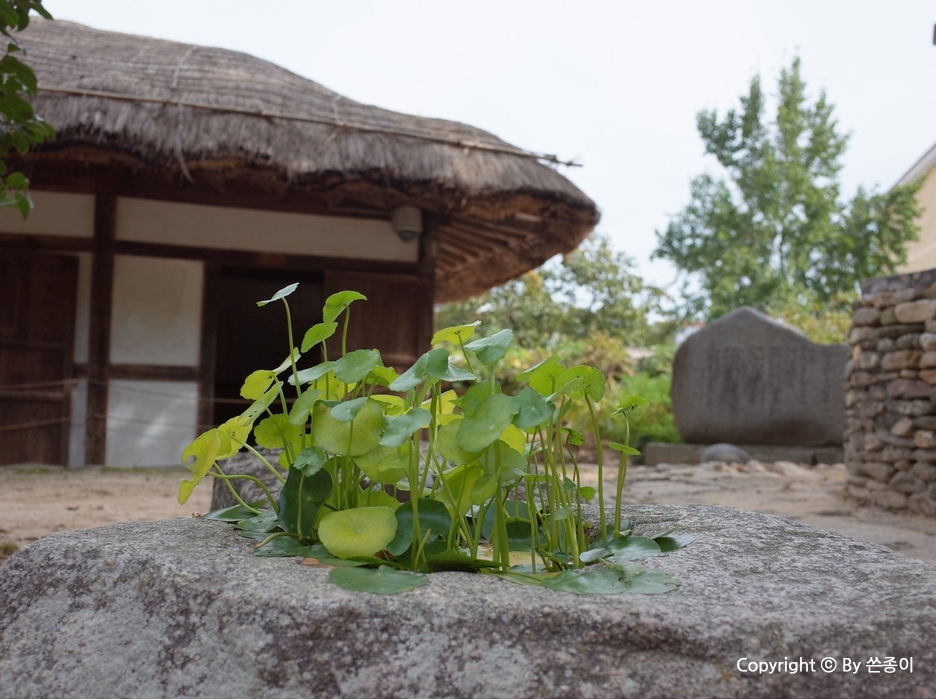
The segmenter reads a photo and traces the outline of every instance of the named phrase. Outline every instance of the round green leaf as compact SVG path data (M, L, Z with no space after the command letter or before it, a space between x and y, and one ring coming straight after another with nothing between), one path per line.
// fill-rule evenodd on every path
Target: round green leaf
M245 380L240 390L241 397L251 400L259 400L267 391L276 379L276 373L269 370L259 370L251 373Z
M428 354L424 354L408 369L401 375L390 383L389 387L392 391L405 392L415 387L422 382L426 375L426 367L428 359Z
M425 498L419 498L418 505L420 539L430 532L429 542L447 535L452 525L452 521L448 510L442 502ZM413 537L413 502L409 501L400 505L395 514L398 524L394 538L386 549L396 556L402 555L411 545Z
M292 425L301 426L308 420L315 402L321 398L322 392L316 389L310 388L303 393L293 404L289 413L289 420Z
M356 456L364 454L378 445L384 425L384 416L380 403L368 398L352 421L343 421L335 419L326 405L320 403L316 405L313 421L313 438L317 444L333 454Z
M628 412L639 407L645 407L649 405L648 401L640 396L636 395L626 395L618 404L614 412Z
M318 532L320 540L334 556L344 559L356 556L372 556L383 549L393 540L397 530L397 520L393 510L384 506L363 507L331 512L325 515L320 522Z
M394 594L414 589L426 584L428 577L420 574L396 570L386 566L382 566L375 570L361 567L339 567L332 569L329 573L329 579L337 586L349 591L358 592L366 592L374 594Z
M583 434L577 429L569 427L564 427L561 431L568 433L568 441L571 445L578 446L582 446L585 442Z
M442 477L445 485L435 495L436 499L444 503L453 517L463 516L471 507L472 503L471 498L472 488L483 473L482 468L477 464L461 465L444 473Z
M661 546L654 540L646 537L632 536L622 538L614 539L606 543L605 547L613 550L609 560L620 562L658 556L661 552Z
M228 453L231 449L231 441L228 435L217 429L212 429L202 434L186 447L182 456L182 462L193 474L193 478L189 480L183 480L180 487L178 500L180 504L184 504L200 481L205 477L220 455Z
M313 557L316 552L314 548L301 543L295 538L288 536L279 536L260 547L254 549L254 555L264 557Z
M489 396L502 393L502 389L499 383L486 381L471 386L463 395L460 400L462 411L465 417L472 417L478 408Z
M298 348L294 347L288 357L279 364L276 368L272 370L276 375L278 375L290 367L301 358L301 354Z
M557 363L558 355L553 354L544 359L533 366L520 373L515 376L514 380L518 382L527 381L532 375L535 372L541 367L550 363Z
M379 353L375 350L360 349L348 353L335 363L334 372L337 378L346 383L356 383L368 375L377 365L380 359Z
M399 508L401 504L396 498L381 490L368 490L362 491L358 498L359 507L372 507L383 506L388 507L394 511Z
M327 470L322 469L309 476L296 469L290 469L287 477L279 496L279 524L285 531L299 535L303 538L307 538L311 535L321 504L330 496L333 486L333 479Z
M683 547L692 542L696 538L691 535L674 535L672 536L660 536L653 539L659 545L661 552L665 553L673 551Z
M297 456L292 468L302 471L307 476L312 476L322 468L328 459L327 453L319 445L312 445L303 449Z
M640 455L639 451L627 445L615 442L609 442L608 445L610 448L622 453L632 455Z
M602 373L593 367L580 365L571 368L558 379L562 385L560 390L575 400L587 395L595 402L600 401L605 392L605 381Z
M475 375L453 364L448 350L440 348L431 350L427 353L426 370L426 374L439 380L451 382L456 381L465 381L477 379Z
M313 326L306 332L301 345L301 351L306 352L316 345L331 337L335 332L338 326L337 322L331 322L327 323L320 323Z
M504 357L510 344L513 339L513 334L512 330L506 329L487 337L473 341L465 346L473 352L474 352L480 362L485 365L492 365Z
M287 416L283 414L276 414L266 418L259 423L254 430L254 438L258 446L269 448L283 448L288 444L296 444L301 440L302 428L290 422Z
M405 476L409 461L409 452L407 447L389 447L378 445L364 454L354 456L354 460L357 465L371 481L386 484L392 484Z
M512 397L501 394L495 394L485 399L478 407L472 417L467 417L462 421L457 434L457 440L460 447L468 452L478 452L483 450L494 443L511 422L518 409Z
M264 306L274 301L282 299L293 293L298 286L298 283L293 283L279 290L269 299L257 302L257 306Z
M513 422L519 429L528 429L541 425L552 417L554 410L554 405L545 399L542 394L528 387L523 389L514 397L518 410Z
M328 361L312 367L298 371L298 376L300 385L311 383L325 375L335 367L335 361ZM289 376L287 380L290 385L295 385L295 376Z
M357 300L366 300L365 296L355 291L346 290L331 295L328 298L323 309L323 321L326 323L331 323L353 302Z
M459 446L457 439L457 434L462 422L464 418L460 416L440 428L437 433L436 447L439 453L445 461L455 464L465 464L473 461L477 459L479 452L467 452Z
M422 408L415 408L409 412L394 418L388 418L388 423L380 441L380 445L395 447L404 444L417 431L429 425L431 418L430 412Z
M434 345L440 342L446 341L456 345L467 342L474 333L478 325L482 322L478 320L473 323L466 325L454 326L437 331L433 336L430 343Z
M528 382L530 387L545 396L550 396L557 392L561 387L559 380L565 373L567 369L555 361L548 361L543 363L530 373Z
M365 383L388 387L397 379L399 378L399 374L391 367L387 367L378 365L373 368L368 376L365 380Z

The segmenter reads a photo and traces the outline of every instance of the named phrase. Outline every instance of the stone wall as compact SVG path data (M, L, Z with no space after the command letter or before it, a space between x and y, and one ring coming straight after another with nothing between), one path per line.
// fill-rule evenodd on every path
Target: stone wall
M936 354L936 269L923 272L869 280L862 287L862 298L854 305L853 324L848 339L852 354L846 368L846 407L845 458L849 470L848 489L850 495L861 501L896 510L904 509L936 517Z

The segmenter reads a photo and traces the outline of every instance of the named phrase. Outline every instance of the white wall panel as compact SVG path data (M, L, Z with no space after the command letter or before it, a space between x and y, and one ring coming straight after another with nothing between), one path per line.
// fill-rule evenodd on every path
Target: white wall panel
M117 208L117 239L122 240L261 252L313 255L329 257L414 262L418 260L418 240L403 242L393 231L389 221L324 216L167 202L120 197Z
M182 452L196 435L198 396L198 385L192 382L146 381L112 380L109 385L106 465L120 467L179 466Z
M199 360L203 282L203 263L199 261L117 255L115 259L110 358L113 364L150 364L180 366L198 366Z
M85 455L87 420L87 402L88 384L86 380L82 379L76 382L72 389L71 400L71 418L69 440L69 447L68 468L82 468L85 464Z
M83 238L93 238L94 206L94 196L90 194L82 194L47 192L32 190L30 194L35 207L25 221L17 211L6 208L0 209L0 233L44 234Z

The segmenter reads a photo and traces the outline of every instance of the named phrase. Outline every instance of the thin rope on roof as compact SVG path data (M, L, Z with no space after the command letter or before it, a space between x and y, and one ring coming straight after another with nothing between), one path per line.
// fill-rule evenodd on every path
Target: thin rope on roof
M186 107L211 111L326 125L366 132L401 136L470 149L482 150L519 156L569 167L581 167L581 164L574 161L565 161L552 154L543 154L530 151L459 139L452 139L400 130L346 122L341 120L276 113L263 110L250 110L236 107L212 105L187 101L153 98L105 91L39 86L38 91L100 98L131 102L160 104L170 106Z

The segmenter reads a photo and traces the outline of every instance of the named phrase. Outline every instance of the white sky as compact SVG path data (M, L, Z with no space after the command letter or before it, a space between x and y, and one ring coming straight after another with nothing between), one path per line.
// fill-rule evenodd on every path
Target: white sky
M698 110L732 108L758 72L771 95L780 69L801 55L804 75L813 95L823 88L836 108L841 130L852 135L842 175L846 197L859 185L888 189L936 140L936 47L932 42L936 6L924 0L736 0L645 2L474 0L467 2L288 0L163 0L156 2L117 0L45 0L52 15L100 28L244 51L280 65L356 100L403 112L464 122L487 130L520 147L579 160L585 167L560 169L598 203L603 215L598 228L638 262L641 273L651 282L667 285L676 275L669 263L648 260L656 242L654 233L688 203L690 179L706 170L717 174L718 164L705 156L694 124Z

